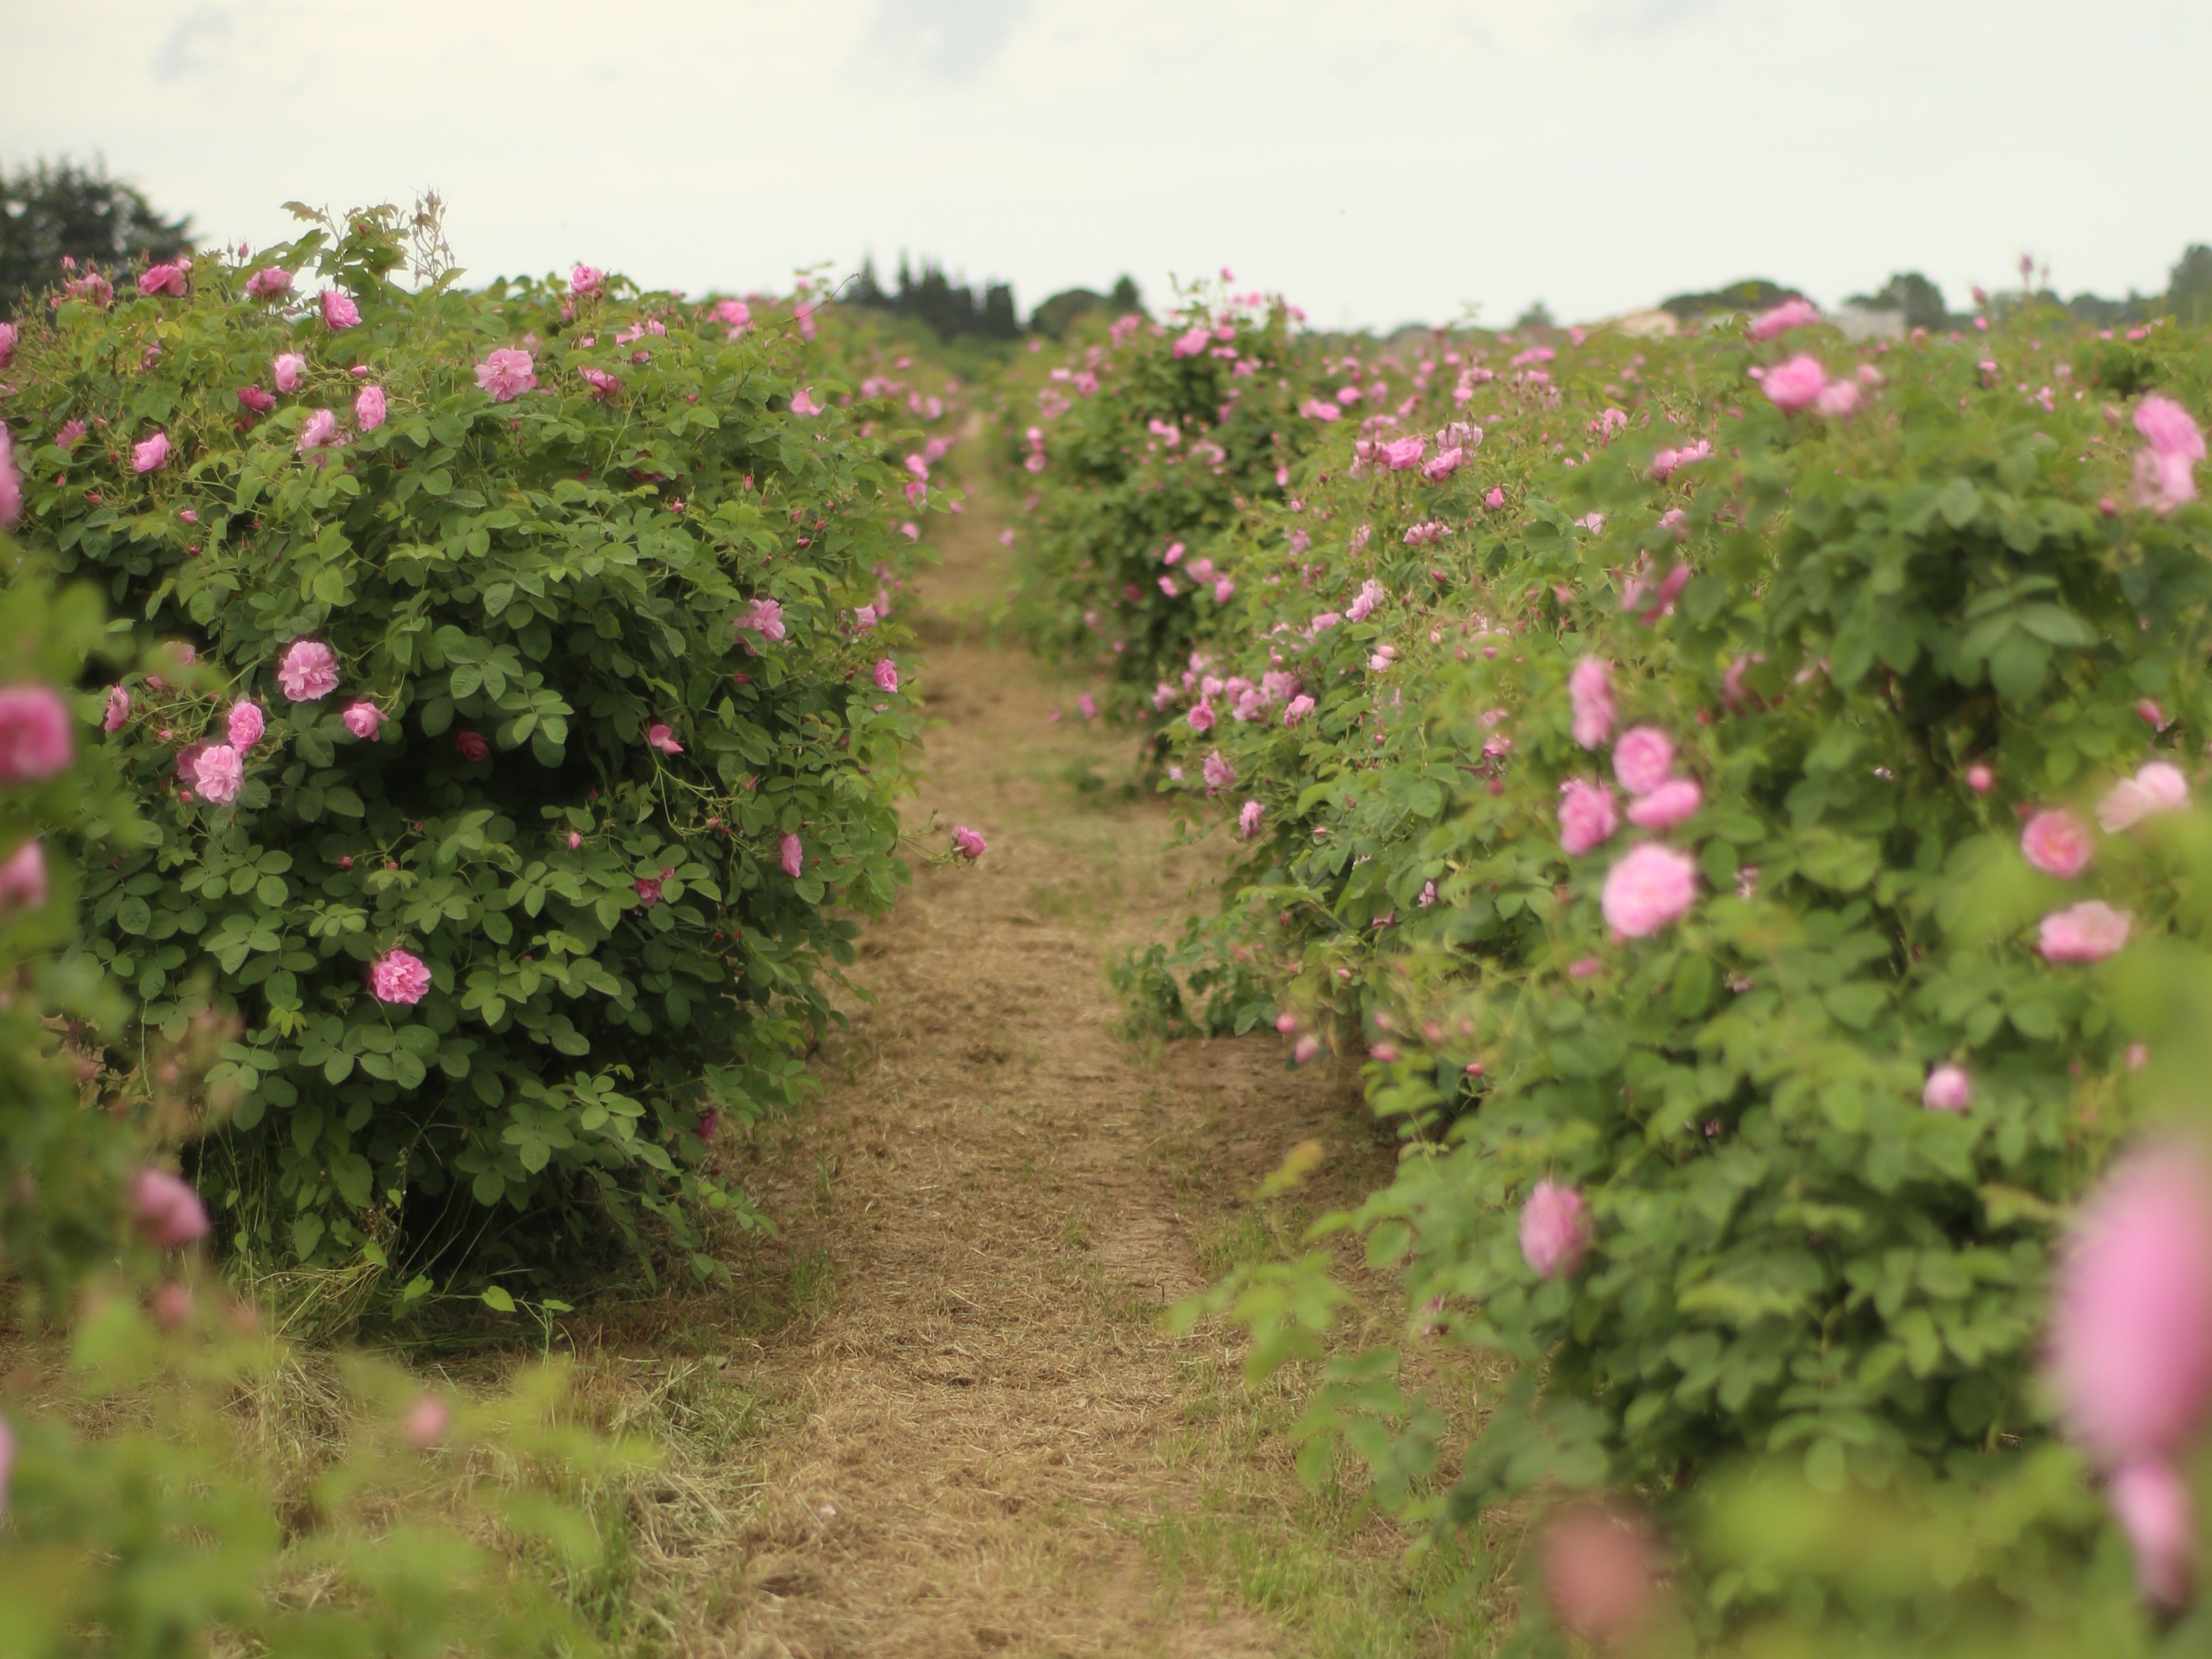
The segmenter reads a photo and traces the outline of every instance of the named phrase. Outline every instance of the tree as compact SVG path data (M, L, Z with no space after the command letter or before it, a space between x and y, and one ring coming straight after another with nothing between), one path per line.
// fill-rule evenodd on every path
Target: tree
M1902 313L1907 328L1942 329L1948 319L1948 305L1939 286L1917 271L1893 274L1885 285L1871 295L1852 295L1848 302L1876 310L1894 310Z
M170 219L157 212L137 187L109 177L103 161L87 167L64 158L58 161L39 161L0 179L0 317L16 315L27 297L58 282L64 256L82 264L114 267L151 254L173 254L189 241L190 216Z
M895 293L884 289L875 273L872 257L866 259L845 298L847 303L870 306L924 321L945 340L964 336L1009 340L1018 338L1021 332L1011 286L991 284L980 297L969 284L953 285L938 262L924 259L918 280L902 255Z
M2212 322L2212 246L2198 244L2190 246L2172 271L2166 299L2166 308L2181 322L2197 324Z
M1798 291L1762 278L1741 279L1713 290L1676 295L1662 301L1661 308L1674 315L1679 322L1686 324L1712 313L1765 310L1790 297L1798 297Z

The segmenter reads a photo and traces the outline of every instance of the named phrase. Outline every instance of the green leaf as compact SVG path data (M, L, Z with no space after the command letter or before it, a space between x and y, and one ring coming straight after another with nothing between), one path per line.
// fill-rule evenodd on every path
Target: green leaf
M486 1288L480 1295L484 1304L499 1312L511 1314L516 1310L516 1305L511 1294L501 1286L493 1285Z

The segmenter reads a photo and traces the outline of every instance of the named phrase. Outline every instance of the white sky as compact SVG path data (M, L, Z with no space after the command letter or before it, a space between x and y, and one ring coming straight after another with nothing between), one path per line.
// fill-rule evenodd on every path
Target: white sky
M1168 278L1233 265L1241 283L1282 289L1323 325L1449 321L1469 303L1498 324L1540 296L1564 319L1594 318L1748 275L1765 275L1831 301L1918 267L1963 307L1967 284L2012 283L2021 252L2048 260L2061 290L2159 291L2185 242L2212 240L2212 3L2143 0L2107 14L2079 0L8 0L0 159L95 152L210 239L286 237L285 198L341 207L442 190L453 245L472 278L589 262L689 290L781 286L796 266L933 253L971 278L1011 278L1024 311L1054 290L1132 272L1157 302Z

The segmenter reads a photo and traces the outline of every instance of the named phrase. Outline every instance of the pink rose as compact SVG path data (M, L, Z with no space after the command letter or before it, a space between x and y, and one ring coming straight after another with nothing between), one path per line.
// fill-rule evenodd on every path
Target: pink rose
M1201 767L1201 772L1209 795L1219 793L1235 781L1238 775L1236 769L1217 748L1208 753Z
M445 1437L450 1425L450 1409L444 1401L434 1395L424 1395L410 1407L403 1421L404 1431L410 1443L418 1449L427 1450L439 1443Z
M1540 1179L1526 1200L1519 1218L1518 1237L1524 1260L1540 1276L1548 1279L1570 1276L1578 1268L1589 1243L1584 1201L1575 1188Z
M660 901L663 889L662 879L658 876L635 878L633 884L635 890L644 906L648 908Z
M1568 1632L1598 1648L1611 1650L1632 1640L1653 1618L1660 1604L1662 1568L1653 1540L1641 1522L1607 1505L1593 1504L1577 1506L1550 1523L1543 1537L1543 1580L1547 1597L1560 1623Z
M1617 778L1632 795L1646 795L1668 778L1674 759L1672 743L1664 732L1653 726L1640 726L1626 730L1615 744L1613 763Z
M2191 1598L2198 1551L2192 1494L2189 1486L2170 1462L2148 1458L2126 1464L2113 1474L2107 1488L2108 1501L2134 1552L2139 1589L2148 1600L2170 1609L2182 1608Z
M592 388L592 397L602 401L611 400L620 392L622 383L617 376L609 372L588 367L579 369L580 375Z
M1212 728L1216 722L1216 715L1208 700L1202 698L1186 714L1187 723L1194 732L1202 733Z
M2078 876L2090 860L2091 843L2087 829L2070 812L2063 809L2047 809L2033 816L2023 829L2021 842L2023 855L2035 869L2066 879Z
M328 645L314 639L300 639L289 647L279 661L276 678L287 700L295 702L319 700L336 690L339 683L337 658Z
M0 370L12 366L19 339L19 328L15 323L0 323Z
M20 784L40 781L55 775L70 763L74 752L73 721L60 696L48 686L0 686L0 784Z
M289 293L294 281L292 272L273 265L252 274L246 283L244 292L248 298L264 298L282 296Z
M166 434L157 431L153 435L133 447L133 465L135 471L143 475L160 469L165 465L171 452L171 443Z
M321 313L326 326L332 331L343 331L356 326L361 323L360 313L353 299L340 290L324 290L320 296Z
M40 842L35 839L27 842L0 865L0 915L20 910L33 910L42 908L48 902L49 886L46 864Z
M1636 847L1616 862L1608 872L1601 894L1601 908L1607 923L1626 937L1643 939L1686 913L1694 901L1697 880L1695 862L1686 852L1648 842Z
M1592 657L1582 659L1570 675L1569 688L1573 719L1573 739L1584 749L1595 749L1603 744L1611 732L1616 717L1610 689L1610 665L1602 659Z
M276 406L276 398L256 385L239 388L235 393L240 404L254 415L266 413Z
M228 805L236 799L243 783L243 764L238 750L228 744L213 744L202 749L194 765L193 786L204 799L216 805Z
M488 741L481 733L471 729L464 729L456 734L454 746L457 752L465 761L472 763L483 762L489 756L490 749Z
M129 719L132 700L126 689L118 685L109 688L102 720L102 731L111 734L119 730Z
M724 300L716 302L714 309L718 319L734 332L742 331L750 325L751 319L750 308L744 302L736 300Z
M335 412L326 409L312 411L301 427L295 447L296 453L303 457L319 453L339 444L342 441Z
M2046 960L2055 963L2089 963L2109 957L2124 945L2130 933L2132 917L2099 901L2086 901L2043 917L2039 928L2039 949Z
M1860 384L1855 380L1837 380L1823 387L1814 400L1817 412L1828 418L1840 420L1848 419L1857 412L1863 403L1863 392Z
M1614 798L1611 788L1575 779L1562 786L1558 817L1561 830L1561 848L1570 857L1581 857L1612 837L1620 823Z
M1700 785L1689 779L1668 778L1641 797L1632 801L1626 811L1628 821L1640 828L1660 831L1672 829L1692 817L1703 804Z
M604 272L580 261L573 266L569 283L572 296L580 297L599 294L604 283Z
M2206 459L2206 441L2192 416L2179 403L2161 394L2153 393L2143 398L2138 405L2132 422L2155 453L2197 461Z
M305 357L296 353L283 353L273 359L272 375L278 392L289 394L296 392L301 383L307 366Z
M823 407L814 400L811 387L804 387L794 390L791 400L791 411L793 415L804 417L816 416L823 412Z
M1814 356L1799 354L1768 372L1763 383L1766 395L1776 406L1786 412L1796 412L1813 404L1828 382L1824 367Z
M1502 489L1493 486L1483 496L1483 506L1489 510L1495 511L1502 509L1505 504L1505 498Z
M769 642L781 641L787 636L780 601L768 598L756 598L751 603L750 611L735 620L734 627L741 633L748 630L758 633L763 641Z
M20 520L22 504L21 478L15 461L13 440L3 422L0 424L0 528L11 527Z
M671 726L664 723L656 723L648 727L646 740L648 746L664 754L672 756L684 753L683 746L676 740Z
M1291 699L1285 708L1284 724L1287 726L1295 726L1303 721L1316 708L1313 696L1302 694Z
M205 1209L197 1192L178 1176L163 1170L145 1168L132 1176L131 1193L135 1217L142 1231L158 1248L173 1248L207 1236L210 1229Z
M387 404L386 394L380 386L365 386L357 393L354 405L356 422L358 429L364 432L380 428L387 418Z
M181 297L186 293L186 278L184 267L176 262L151 264L137 281L142 295L151 296L165 294Z
M387 717L376 704L366 699L358 699L348 704L342 712L341 720L347 731L358 740L380 741L380 726Z
M510 346L494 349L475 369L476 383L496 403L512 402L535 386L534 358L529 351Z
M864 633L872 630L878 624L879 617L874 607L869 605L864 605L856 608L853 613L854 626L856 631Z
M2189 788L2185 776L2170 763L2151 762L2141 768L2134 777L2118 781L2100 801L2096 810L2099 822L2107 833L2121 833L2145 817L2187 805Z
M2191 460L2178 455L2164 455L2145 449L2136 455L2133 498L2136 505L2164 516L2197 499L2198 492Z
M1753 340L1765 342L1794 328L1817 324L1821 319L1817 307L1801 296L1785 301L1753 319L1747 330Z
M1255 799L1248 799L1240 810L1238 820L1240 836L1248 840L1258 831L1264 812L1263 805Z
M1974 1097L1972 1085L1967 1072L1954 1064L1944 1064L1932 1069L1925 1080L1922 1095L1922 1103L1925 1109L1951 1112L1964 1111Z
M895 661L888 657L878 660L875 665L872 677L874 683L879 690L886 693L897 693L900 684L899 674Z
M373 996L382 1004L411 1005L420 1003L433 984L430 970L421 959L405 950L393 949L376 959L369 969L369 985Z
M795 879L801 876L804 862L803 846L799 836L794 833L787 833L782 836L780 845L780 866L787 875Z
M241 753L250 750L259 742L265 731L265 717L258 704L250 700L240 700L234 704L228 715L226 730L229 745Z
M951 832L955 852L957 855L971 861L980 859L988 849L988 843L982 834L965 826L955 825Z

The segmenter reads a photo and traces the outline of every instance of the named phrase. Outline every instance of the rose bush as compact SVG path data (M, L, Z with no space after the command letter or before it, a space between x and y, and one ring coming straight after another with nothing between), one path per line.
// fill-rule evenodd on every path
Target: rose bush
M173 283L72 283L19 342L9 413L26 464L24 534L167 648L107 693L104 736L142 808L150 838L116 849L89 827L90 952L140 1008L143 1029L176 1030L204 996L245 1019L217 1079L239 1093L235 1115L194 1160L227 1242L279 1259L387 1262L419 1292L437 1273L536 1269L602 1236L697 1249L700 1206L749 1207L698 1172L705 1138L796 1097L803 1050L829 1017L823 983L904 878L892 853L916 699L873 677L910 647L884 610L932 495L896 459L907 446L889 400L852 395L862 347L819 340L809 307L649 295L596 270L466 292L434 267L409 288L399 216L383 209L236 260L202 257Z

